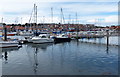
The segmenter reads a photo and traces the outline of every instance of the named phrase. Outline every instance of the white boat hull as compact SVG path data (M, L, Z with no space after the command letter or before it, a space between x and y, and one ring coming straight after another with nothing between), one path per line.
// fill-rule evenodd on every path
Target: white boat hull
M50 39L36 39L31 41L34 43L51 43L55 41L51 39Z
M17 42L0 42L0 48L7 48L14 47L18 47L19 45L19 43Z

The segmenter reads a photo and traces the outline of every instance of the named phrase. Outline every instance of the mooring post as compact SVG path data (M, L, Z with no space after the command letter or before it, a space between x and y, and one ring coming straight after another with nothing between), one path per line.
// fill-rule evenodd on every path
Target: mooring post
M109 30L105 31L107 32L107 47L109 44Z
M7 41L7 27L6 29L5 24L3 24L4 28L4 41Z
M109 48L108 49L109 43L109 30L106 30L107 34L107 52Z

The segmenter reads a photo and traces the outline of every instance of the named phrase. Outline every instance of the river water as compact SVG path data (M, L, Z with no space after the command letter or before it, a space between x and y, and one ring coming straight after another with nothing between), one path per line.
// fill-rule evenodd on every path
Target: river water
M5 75L118 75L118 46L115 45L111 45L107 47L105 44L87 43L82 42L73 40L74 41L69 42L54 44L23 44L21 48L15 48L7 49L3 49L2 52L3 57L2 58L2 74Z

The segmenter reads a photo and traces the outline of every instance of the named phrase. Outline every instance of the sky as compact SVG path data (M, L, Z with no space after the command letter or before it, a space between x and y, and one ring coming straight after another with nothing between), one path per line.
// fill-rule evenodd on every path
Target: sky
M34 6L34 2L36 4L38 8L37 9L37 18L38 16L37 22L40 23L52 23L51 10L52 7L53 9L53 22L55 23L59 23L61 19L61 11L60 9L62 8L65 21L65 23L70 23L89 24L93 24L103 26L117 25L118 23L118 1L120 0L63 0L65 1L61 0L27 0L0 0L0 22L3 22L7 24L11 24L16 23L16 24L23 23L21 24L28 23ZM77 14L77 22L76 19L76 12ZM32 19L33 21L33 16ZM32 20L31 22L33 22Z

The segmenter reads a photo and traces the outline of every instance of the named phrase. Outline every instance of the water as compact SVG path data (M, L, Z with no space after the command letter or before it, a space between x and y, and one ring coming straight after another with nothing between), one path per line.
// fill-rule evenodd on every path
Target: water
M109 46L108 49L106 45L99 44L85 43L75 41L71 41L71 42L62 43L54 44L25 44L20 48L3 49L2 56L3 54L2 63L2 71L3 75L118 75L118 46Z
M83 39L79 39L79 41L84 42L94 43L103 44L107 44L107 37L103 37L105 38L93 38L89 39L85 38ZM116 36L110 36L109 39L109 45L118 45L118 40L120 37Z

